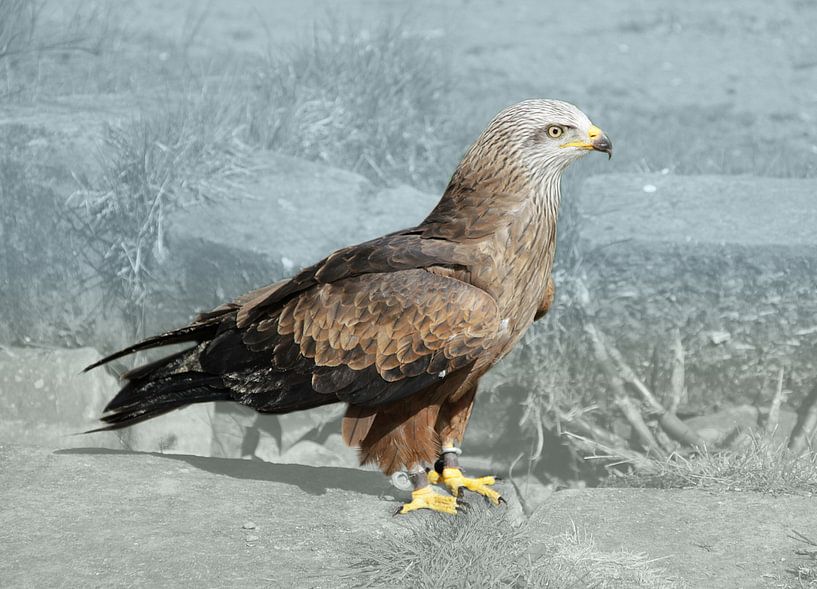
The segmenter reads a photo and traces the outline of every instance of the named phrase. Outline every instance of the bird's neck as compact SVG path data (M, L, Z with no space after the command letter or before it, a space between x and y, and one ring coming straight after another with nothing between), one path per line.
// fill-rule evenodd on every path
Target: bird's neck
M554 227L557 220L561 198L561 171L546 175L541 178L535 183L533 193L533 198L539 208L545 216L547 220L552 220Z
M440 202L421 226L425 236L455 241L468 251L472 263L468 264L469 281L494 296L504 317L514 317L514 333L524 330L532 321L537 308L543 299L555 252L556 226L560 197L560 174L538 178L532 181L527 176L523 182L499 176L474 178L463 177L458 170Z
M492 173L489 167L470 167L463 162L453 176L442 198L421 226L425 228L427 233L442 237L452 237L462 239L478 239L487 238L514 225L518 225L520 230L527 228L549 230L555 228L560 202L560 188L561 170L538 174L532 172L520 165L513 169L505 168L498 173Z

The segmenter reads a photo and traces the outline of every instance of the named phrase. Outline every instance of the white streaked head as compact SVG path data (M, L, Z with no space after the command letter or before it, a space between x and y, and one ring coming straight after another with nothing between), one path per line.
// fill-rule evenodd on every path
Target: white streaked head
M608 137L580 110L572 104L558 100L530 99L513 105L500 112L491 122L471 149L484 156L493 156L494 161L509 156L514 160L524 162L534 176L558 174L574 161L593 150L612 154L612 144Z

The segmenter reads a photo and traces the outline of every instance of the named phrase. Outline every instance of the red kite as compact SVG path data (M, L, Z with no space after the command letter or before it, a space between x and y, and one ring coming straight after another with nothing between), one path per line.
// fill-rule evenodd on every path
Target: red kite
M577 108L564 102L538 99L521 102L500 112L464 155L438 205L420 225L335 252L292 278L259 289L197 317L190 325L148 339L100 360L88 369L139 350L188 341L190 348L125 373L125 385L105 409L103 430L125 427L190 404L212 401L235 401L263 413L285 413L341 402L349 405L341 427L346 444L360 448L362 463L376 462L386 475L407 468L414 486L411 502L402 506L401 513L423 508L454 514L462 487L483 495L496 504L502 499L491 487L495 477L466 478L456 461L480 377L509 352L532 323L547 311L554 294L551 272L555 246L561 175L568 165L592 149L612 155L611 141ZM454 496L434 493L428 481L444 483ZM439 459L444 466L439 473L425 469Z

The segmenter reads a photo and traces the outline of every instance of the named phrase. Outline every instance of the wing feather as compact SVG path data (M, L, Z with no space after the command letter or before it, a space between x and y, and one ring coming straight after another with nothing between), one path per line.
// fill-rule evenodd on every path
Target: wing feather
M241 378L251 378L253 393L242 396L242 403L272 411L275 403L291 406L298 404L287 397L287 374L292 373L292 395L303 395L306 377L310 390L309 394L369 407L388 403L418 392L441 378L474 361L490 348L499 330L498 308L493 298L485 292L460 280L418 269L388 273L366 274L345 279L336 283L316 285L284 303L282 307L260 313L248 324L234 327L230 345L240 342L256 358L263 357L261 369L271 368L271 384L277 389L266 391L257 377L245 371L226 375L233 388L242 389Z
M459 243L445 239L434 239L423 236L421 231L415 229L388 235L360 244L338 250L320 262L305 269L292 279L253 292L255 296L243 298L236 314L237 326L242 327L248 324L265 310L279 306L300 293L308 290L317 285L335 283L348 278L370 274L399 272L403 270L441 266L457 269L467 268L473 261L473 252L469 252ZM357 294L362 299L366 299L366 292ZM355 299L355 307L359 304Z
M198 360L202 370L220 378L235 400L262 411L285 412L341 401L369 408L415 394L488 351L499 329L497 304L491 295L470 283L470 268L485 262L475 250L461 243L424 235L420 228L391 235L338 251L291 279L266 286L198 316L190 326L147 340L103 360L113 359L136 350L188 341L199 343Z

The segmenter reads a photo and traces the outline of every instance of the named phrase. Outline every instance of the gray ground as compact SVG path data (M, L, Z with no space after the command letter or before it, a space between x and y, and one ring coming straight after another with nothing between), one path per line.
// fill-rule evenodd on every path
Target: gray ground
M743 588L784 586L794 583L790 570L797 567L795 552L800 546L793 531L805 532L817 529L817 518L813 497L775 497L751 493L684 490L587 489L558 492L532 516L532 523L546 534L556 530L573 526L593 536L599 548L606 551L625 550L645 553L674 577L693 587Z
M399 499L379 474L351 469L274 464L181 455L144 454L88 449L53 451L0 445L0 497L13 508L0 511L0 576L3 587L117 587L140 586L220 587L272 586L323 587L344 586L337 575L347 573L360 537L408 534L415 518L440 516L422 513L393 519ZM790 537L794 530L807 533L817 530L817 514L811 497L774 497L755 494L617 489L589 489L556 493L531 516L535 542L574 530L594 538L600 551L643 552L681 586L712 588L797 587L789 569L796 567L798 542ZM502 487L514 510L517 501L510 487Z

